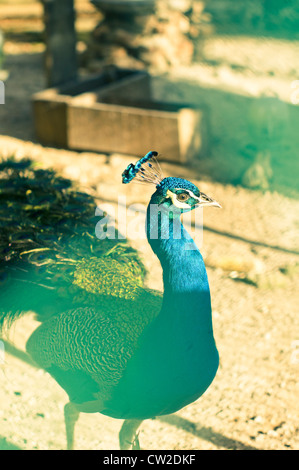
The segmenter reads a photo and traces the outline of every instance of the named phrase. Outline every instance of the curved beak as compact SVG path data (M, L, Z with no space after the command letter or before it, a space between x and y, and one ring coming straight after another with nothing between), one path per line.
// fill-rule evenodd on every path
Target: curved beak
M199 201L196 204L196 206L214 206L219 208L223 208L222 207L217 201L203 193L202 194L201 192L200 197L195 198Z

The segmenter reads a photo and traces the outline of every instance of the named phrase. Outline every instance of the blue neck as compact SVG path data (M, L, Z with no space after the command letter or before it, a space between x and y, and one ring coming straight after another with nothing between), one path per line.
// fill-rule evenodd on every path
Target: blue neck
M151 202L147 210L147 237L150 245L160 261L163 271L164 293L161 315L175 316L175 313L184 323L187 319L191 320L195 328L197 324L201 331L212 330L210 294L207 276L205 266L201 255L193 240L183 227L179 219L179 215L170 221L168 212L162 208L158 218L156 212L151 210Z

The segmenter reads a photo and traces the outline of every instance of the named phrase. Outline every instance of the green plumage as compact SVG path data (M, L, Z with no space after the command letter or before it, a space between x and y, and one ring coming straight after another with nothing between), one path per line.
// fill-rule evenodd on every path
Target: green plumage
M85 379L78 388L68 381L62 385L74 402L80 403L97 399L103 403L111 397L111 393L123 375L129 360L136 350L139 338L144 329L154 318L160 310L162 302L162 298L160 294L140 288L135 291L135 300L129 300L106 296L101 297L98 307L83 307L68 311L50 319L39 327L30 338L27 344L27 350L39 365L50 372L57 379L63 370L76 375L81 374L88 379L88 384L92 379L93 387L91 394ZM67 348L65 343L61 338L67 338Z
M99 296L111 296L115 298L134 299L137 294L138 287L143 285L145 270L136 251L122 240L114 239L98 240L95 235L95 227L100 218L95 216L96 202L91 195L81 192L70 180L60 177L52 170L39 168L37 164L28 159L18 161L13 158L0 161L0 322L13 320L23 310L34 309L39 313L52 315L55 302L57 311L79 305L98 305ZM7 310L12 311L9 316Z
M104 295L109 295L116 297L135 300L138 295L138 288L142 286L143 284L140 274L135 262L128 259L126 264L123 263L116 259L108 259L108 256L99 259L97 258L85 259L81 260L76 266L73 284L81 288L85 291L95 294Z

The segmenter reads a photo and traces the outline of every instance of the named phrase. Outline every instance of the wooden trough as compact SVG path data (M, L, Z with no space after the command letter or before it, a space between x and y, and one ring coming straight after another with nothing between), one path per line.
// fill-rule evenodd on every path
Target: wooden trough
M206 129L203 112L188 105L153 101L151 94L151 76L145 72L114 69L105 72L95 77L78 82L68 84L58 88L51 88L38 93L33 96L33 104L36 135L39 141L43 144L76 150L93 151L105 153L120 153L140 156L151 150L157 150L163 159L178 162L186 162L206 152Z

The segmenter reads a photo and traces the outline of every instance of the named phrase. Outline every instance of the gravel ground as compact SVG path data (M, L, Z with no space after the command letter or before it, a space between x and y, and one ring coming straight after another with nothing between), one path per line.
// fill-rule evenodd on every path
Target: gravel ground
M164 173L190 178L206 193L216 198L223 206L222 210L206 209L204 213L204 230L196 232L207 267L211 288L215 336L221 359L220 369L211 387L199 400L173 415L145 421L141 427L140 442L143 449L179 449L290 450L299 449L298 420L299 416L298 393L299 347L298 296L298 201L277 193L253 191L239 187L217 183L175 165L163 164ZM118 155L107 156L89 153L80 153L44 147L35 142L30 100L31 94L43 88L42 57L39 53L8 56L6 66L11 74L6 86L6 104L0 107L0 154L5 155L30 156L46 167L54 167L57 171L79 183L83 190L90 191L99 198L99 204L104 201L116 208L118 194L126 196L128 204L137 203L147 204L151 189L139 186L123 187L119 184L119 173L132 158ZM67 399L65 393L48 374L35 368L23 353L26 340L38 324L31 315L16 323L11 331L3 362L0 366L1 386L0 393L1 449L65 449L63 407ZM117 449L121 422L99 415L82 414L76 428L76 449ZM149 272L147 282L150 287L161 289L161 268L144 239L131 242L138 248Z

